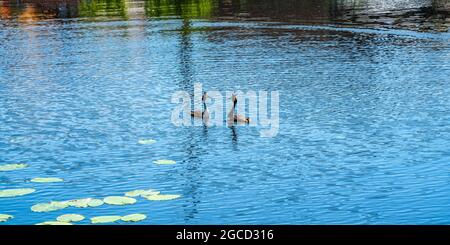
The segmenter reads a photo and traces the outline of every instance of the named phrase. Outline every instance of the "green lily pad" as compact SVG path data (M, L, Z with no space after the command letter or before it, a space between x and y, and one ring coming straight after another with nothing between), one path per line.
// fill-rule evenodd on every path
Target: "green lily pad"
M44 183L58 182L62 182L64 180L60 178L48 177L50 178L34 178L30 180L31 182Z
M113 205L123 205L134 204L136 201L136 199L130 197L120 196L110 196L105 198L104 197L103 201L108 204Z
M54 221L46 221L41 223L35 224L38 225L72 225L72 224L68 222Z
M125 196L131 197L144 196L155 195L160 194L160 192L152 189L148 189L150 190L136 190L130 191L125 193Z
M14 216L5 214L0 214L0 222L4 222L10 219L14 218Z
M115 222L121 219L121 216L99 216L91 218L91 223L95 224L98 223L110 223Z
M69 206L68 202L63 202L53 201L49 203L39 203L32 206L31 209L34 212L47 212L59 210L69 207Z
M128 215L121 217L121 220L127 222L136 222L141 221L147 218L147 216L143 214L132 214Z
M29 165L20 163L18 164L8 164L0 165L0 171L9 171L21 169L25 168Z
M86 208L89 207L89 203L94 199L90 198L84 198L82 199L76 199L67 201L68 205L72 207L82 208Z
M152 144L156 143L156 140L150 139L142 139L138 141L139 144L148 145L148 144Z
M102 205L105 203L102 200L98 199L92 199L88 202L88 206L91 207L97 207Z
M177 162L173 160L161 159L162 160L158 160L154 161L155 164L166 165L174 164Z
M158 201L171 200L176 199L180 197L181 197L181 195L169 194L160 194L156 195L142 196L145 198L152 201Z
M22 188L20 189L10 189L0 190L0 197L13 197L26 195L35 192L35 189L29 188Z
M67 223L74 222L82 221L85 217L81 215L77 214L65 214L57 217L57 221L64 222L69 222Z

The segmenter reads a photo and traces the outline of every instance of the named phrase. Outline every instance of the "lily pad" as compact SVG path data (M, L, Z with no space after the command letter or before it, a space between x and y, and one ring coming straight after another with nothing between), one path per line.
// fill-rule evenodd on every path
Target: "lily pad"
M91 223L95 224L96 223L110 223L115 222L121 219L121 216L99 216L91 218Z
M125 196L131 197L144 196L155 195L160 194L160 192L152 189L148 189L150 190L136 190L130 191L125 193Z
M58 182L62 182L64 180L60 178L48 177L50 178L34 178L30 180L31 182L44 183Z
M85 218L84 216L77 214L65 214L57 217L57 221L64 222L68 222L68 223L72 222L76 222L84 220Z
M32 137L24 136L14 136L10 138L9 142L13 144L27 143L28 142L32 140Z
M88 202L88 206L91 207L97 207L102 205L105 203L102 200L98 199L92 199Z
M5 214L0 214L0 222L4 222L10 219L14 218L14 216Z
M139 144L148 145L148 144L152 144L156 143L156 140L150 139L142 139L138 141Z
M32 206L31 209L34 212L47 212L59 210L66 208L69 206L68 202L63 202L53 201L49 203L39 203Z
M120 196L110 196L105 198L104 197L103 201L108 204L113 205L123 205L134 204L136 201L136 199L130 197Z
M156 195L142 196L145 198L152 201L158 201L171 200L176 199L180 197L181 197L181 195L169 194L160 194Z
M128 215L121 217L121 220L127 222L136 222L141 221L147 218L147 216L143 214L132 214Z
M160 159L162 160L158 160L154 161L155 164L166 165L174 164L177 162L173 160L164 159Z
M54 221L46 221L41 223L35 224L38 225L72 225L72 224L68 222Z
M25 164L19 163L17 164L8 164L0 165L0 171L9 171L21 169L25 168L29 165Z
M21 196L33 193L34 191L35 193L35 189L31 188L22 188L20 189L10 189L0 190L0 197L10 197Z

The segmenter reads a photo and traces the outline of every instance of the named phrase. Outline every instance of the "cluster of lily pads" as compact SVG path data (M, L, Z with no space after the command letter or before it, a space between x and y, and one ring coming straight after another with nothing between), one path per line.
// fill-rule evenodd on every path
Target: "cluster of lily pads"
M102 199L90 198L77 199L64 201L53 201L46 203L37 203L30 208L34 212L49 212L64 209L68 207L84 208L93 207L97 207L105 204L114 205L129 205L137 202L136 197L141 197L148 200L155 201L160 201L177 199L181 195L169 194L162 194L158 191L151 189L145 190L141 189L127 192L122 196L109 196ZM118 221L131 222L143 221L147 216L143 214L128 214L130 215L120 216L113 215L92 217L90 220L92 224L101 223L109 223ZM63 214L65 215L58 216L55 221L46 221L36 225L70 225L74 222L78 222L85 219L85 217L79 214ZM0 190L0 198L5 197L13 197L26 195L35 192L36 190L32 188L20 188L16 189L8 189ZM11 164L0 165L0 171L11 171L25 168L29 165L21 163ZM49 177L45 178L39 177L30 180L30 182L39 183L64 182L63 178ZM176 163L176 161L166 159L154 160L155 164L167 165ZM144 145L154 144L157 141L150 139L141 139L137 143ZM0 222L4 222L10 219L14 218L14 216L6 214L0 214Z
M92 207L96 207L100 206L104 204L115 205L128 205L136 203L138 201L134 197L142 197L148 200L157 201L166 200L170 200L175 199L180 197L180 195L166 194L162 194L158 191L150 189L151 190L136 190L125 193L125 196L108 196L102 199L88 198L78 199L63 201L53 201L46 203L39 203L32 206L31 209L34 212L47 212L59 210L64 209L68 207L85 208Z
M90 219L92 224L103 223L110 223L115 222L120 220L126 222L136 222L141 221L147 218L148 217L144 214L135 213L137 214L131 214L123 216L117 216L113 215L109 216L101 216L93 217ZM86 218L82 215L78 214L64 214L64 215L57 216L56 221L46 221L35 225L72 225L73 222L78 222L83 220Z
M135 190L125 193L125 196L109 196L102 199L89 198L69 200L67 201L54 201L47 203L39 203L31 207L32 212L49 212L63 209L69 207L85 208L92 207L97 207L104 204L115 205L128 205L136 203L138 201L133 197L142 197L149 200L155 201L168 200L172 200L180 197L180 195L166 194L162 194L158 191L150 189L151 190ZM90 222L94 224L99 223L109 223L119 221L119 220L127 222L135 222L144 220L147 217L143 214L132 214L124 216L119 216L113 215L92 217ZM69 214L60 216L54 221L49 221L37 224L40 225L63 225L72 224L69 222L77 222L82 220L85 218L78 214Z

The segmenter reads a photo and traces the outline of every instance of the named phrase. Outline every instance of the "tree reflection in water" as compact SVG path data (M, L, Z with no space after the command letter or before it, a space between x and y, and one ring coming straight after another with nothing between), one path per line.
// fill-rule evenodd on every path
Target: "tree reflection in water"
M215 19L252 20L279 20L311 24L325 23L330 24L340 24L363 25L371 27L395 27L425 31L429 30L447 32L450 25L449 17L450 9L450 3L445 0L395 0L391 1L381 0L308 0L301 1L295 0L206 0L27 0L11 1L0 0L0 18L32 21L51 18L89 18L131 19L177 17L188 19Z

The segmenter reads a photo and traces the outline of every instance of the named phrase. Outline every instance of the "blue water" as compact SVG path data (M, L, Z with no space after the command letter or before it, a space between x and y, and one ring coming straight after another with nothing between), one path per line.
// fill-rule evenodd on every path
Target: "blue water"
M397 28L347 27L260 21L191 19L175 18L94 19L74 18L51 18L22 22L16 19L0 19L0 164L24 162L30 165L25 169L0 173L0 189L35 187L36 192L25 196L0 199L0 213L15 215L14 219L2 224L31 224L54 219L63 213L80 213L88 218L101 215L147 214L149 218L137 224L450 224L450 36L448 32ZM190 89L195 82L200 82L206 90L263 90L280 92L280 133L274 138L260 138L258 127L176 127L169 121L174 104L169 102L174 91ZM177 200L154 202L139 198L137 204L124 206L105 205L93 208L71 208L45 213L34 213L29 208L36 203L91 197L100 198L142 188L157 189L164 193L183 195ZM28 182L34 177L61 177L65 182L44 184ZM152 162L158 159L172 159L178 162L173 165L157 165ZM156 139L154 145L139 145L138 139ZM90 223L87 218L79 224Z

